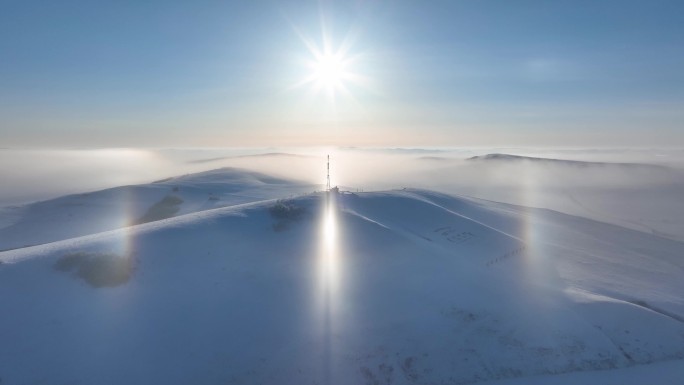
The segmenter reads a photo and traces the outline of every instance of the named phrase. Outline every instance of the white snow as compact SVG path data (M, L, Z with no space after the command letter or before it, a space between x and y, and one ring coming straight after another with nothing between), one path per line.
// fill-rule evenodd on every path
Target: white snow
M684 244L661 237L561 213L420 190L343 194L330 202L325 194L304 195L288 200L285 209L277 212L274 199L221 208L190 207L185 215L111 231L0 253L0 377L2 383L155 384L461 384L490 381L495 384L644 383L676 384L684 370ZM166 189L182 180L164 182ZM197 193L206 199L207 188Z

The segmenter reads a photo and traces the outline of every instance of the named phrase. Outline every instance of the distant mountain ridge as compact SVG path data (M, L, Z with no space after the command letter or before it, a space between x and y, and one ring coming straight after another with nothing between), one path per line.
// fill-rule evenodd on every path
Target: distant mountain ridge
M193 164L198 164L215 162L219 161L240 159L251 158L277 158L281 157L286 158L311 158L312 156L308 155L296 154L280 152L272 152L268 153L264 153L243 155L238 155L217 157L200 159L191 160L186 163Z
M506 162L504 161L517 162L526 161L531 162L581 167L601 166L608 167L650 168L664 170L670 169L667 166L639 163L598 162L570 160L549 158L532 157L499 153L493 153L484 155L470 157L466 161L489 161Z

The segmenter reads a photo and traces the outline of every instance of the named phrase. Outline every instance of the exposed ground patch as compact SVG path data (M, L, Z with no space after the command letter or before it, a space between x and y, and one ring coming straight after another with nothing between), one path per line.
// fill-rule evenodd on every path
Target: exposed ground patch
M287 230L292 223L302 219L306 213L305 208L297 206L292 202L282 200L278 200L275 205L269 208L269 212L272 218L277 221L273 225L273 230L277 232Z
M166 195L163 199L151 206L143 216L137 220L134 224L139 224L156 221L173 217L180 209L180 205L184 202L181 198L175 195Z
M66 273L71 273L75 276L83 280L91 286L96 288L105 287L114 287L127 283L134 271L134 262L132 256L120 256L115 254L103 253L90 253L80 252L65 255L58 259L53 266L55 270Z

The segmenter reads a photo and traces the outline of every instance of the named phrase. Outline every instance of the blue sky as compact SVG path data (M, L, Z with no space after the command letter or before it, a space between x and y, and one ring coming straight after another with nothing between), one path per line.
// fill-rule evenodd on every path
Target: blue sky
M52 147L101 146L285 146L289 145L396 146L546 145L551 146L684 146L684 4L680 1L307 1L60 1L0 0L0 146ZM346 69L356 80L342 82L345 90L322 90L302 81L310 77L313 57L304 40L321 48L325 35L334 50L346 41L346 57L354 60Z

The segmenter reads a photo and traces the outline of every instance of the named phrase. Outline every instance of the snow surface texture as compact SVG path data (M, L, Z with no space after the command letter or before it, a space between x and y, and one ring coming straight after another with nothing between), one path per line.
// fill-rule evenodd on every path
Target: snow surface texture
M684 375L684 243L556 212L416 190L334 195L312 194L282 201L273 200L207 210L103 233L0 253L0 373L2 384L44 383L51 384L464 384L489 381L504 384L537 383L633 383L640 378L662 384L677 384Z

